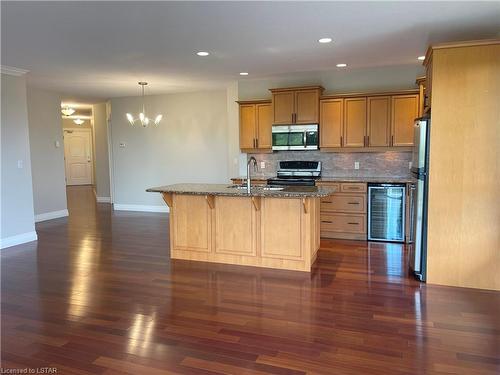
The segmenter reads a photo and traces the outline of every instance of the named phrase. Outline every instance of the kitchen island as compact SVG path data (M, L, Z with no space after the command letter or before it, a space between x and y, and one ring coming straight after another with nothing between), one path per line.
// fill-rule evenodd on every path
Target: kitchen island
M320 199L334 193L336 188L324 187L271 187L253 186L249 193L245 187L237 185L201 184L177 184L147 189L148 192L159 192L170 209L170 253L172 259L180 259L304 271L310 272L318 251L320 235Z

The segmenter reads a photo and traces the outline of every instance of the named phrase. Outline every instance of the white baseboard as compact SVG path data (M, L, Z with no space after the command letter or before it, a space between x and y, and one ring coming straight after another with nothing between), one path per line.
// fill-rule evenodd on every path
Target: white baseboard
M139 205L133 204L115 204L117 203L113 204L113 208L114 210L123 211L130 211L151 212L169 212L168 206Z
M35 241L38 239L36 231L35 231L24 233L17 235L0 239L0 249L2 249L17 245L18 245L29 242Z
M96 196L96 201L99 203L111 203L111 197L102 197Z
M69 215L69 213L67 209L63 209L65 210L54 211L35 215L35 222L39 222L58 218L65 217Z

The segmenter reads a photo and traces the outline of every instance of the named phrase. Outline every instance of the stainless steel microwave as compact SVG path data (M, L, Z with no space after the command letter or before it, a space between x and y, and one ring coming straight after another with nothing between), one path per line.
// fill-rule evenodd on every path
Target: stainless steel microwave
M318 150L319 141L318 124L312 124L310 125L272 125L272 150Z

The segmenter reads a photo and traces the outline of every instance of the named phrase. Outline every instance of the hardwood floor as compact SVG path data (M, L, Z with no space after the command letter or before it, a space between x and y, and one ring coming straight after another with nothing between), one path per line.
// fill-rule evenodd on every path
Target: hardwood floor
M324 241L313 274L170 260L168 254L168 216L164 214L111 211L110 205L96 204L90 188L68 188L70 216L37 224L39 242L12 247L1 252L1 278L2 368L56 368L58 374L354 374L498 374L500 370L500 292L422 285L408 276L407 255L403 245L344 241Z

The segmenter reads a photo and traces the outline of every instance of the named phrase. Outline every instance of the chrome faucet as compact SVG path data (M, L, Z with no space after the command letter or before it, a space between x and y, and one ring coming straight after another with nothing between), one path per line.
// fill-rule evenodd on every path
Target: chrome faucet
M247 164L247 177L246 181L247 193L250 193L251 189L251 183L250 168L250 164L253 163L254 168L254 172L257 172L257 162L255 158L253 156L249 158Z

